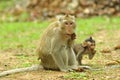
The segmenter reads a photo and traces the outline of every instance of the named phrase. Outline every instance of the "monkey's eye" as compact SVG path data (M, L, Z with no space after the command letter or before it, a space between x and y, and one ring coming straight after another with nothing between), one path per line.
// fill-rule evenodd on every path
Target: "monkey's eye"
M68 22L65 22L65 25L68 25Z
M70 22L70 25L73 25L73 22Z
M95 46L94 42L93 44L92 42L91 46Z

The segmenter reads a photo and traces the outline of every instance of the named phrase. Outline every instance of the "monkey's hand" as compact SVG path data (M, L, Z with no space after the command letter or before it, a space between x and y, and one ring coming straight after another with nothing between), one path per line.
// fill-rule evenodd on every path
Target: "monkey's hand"
M77 72L81 72L86 71L82 68L77 68L79 69L75 69L73 70Z
M73 40L76 39L76 34L74 32L71 36L72 41Z

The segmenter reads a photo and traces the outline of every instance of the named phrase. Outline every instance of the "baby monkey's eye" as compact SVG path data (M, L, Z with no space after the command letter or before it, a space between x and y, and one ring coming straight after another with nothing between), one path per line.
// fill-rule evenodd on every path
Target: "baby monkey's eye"
M91 46L95 46L94 42L93 44L92 42Z

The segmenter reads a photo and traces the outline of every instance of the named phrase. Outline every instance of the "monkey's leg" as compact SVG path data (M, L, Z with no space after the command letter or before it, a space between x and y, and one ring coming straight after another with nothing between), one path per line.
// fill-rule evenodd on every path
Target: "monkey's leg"
M78 68L88 69L92 69L91 68L90 66L82 66L82 60L84 53L83 51L79 51L77 55L77 60L79 65Z
M53 58L53 59L60 70L60 71L64 71L64 72L68 71L67 67L64 62L64 58L62 57L61 53L53 53L51 54ZM66 56L65 55L65 57L66 57Z
M81 65L82 63L82 59L84 54L82 52L84 51L79 51L76 58L77 58L78 64Z
M82 60L83 56L81 55L80 54L77 58L78 64L81 65L82 65Z
M68 56L69 62L68 63L71 69L77 69L78 67L78 65L75 54L72 48L68 48Z

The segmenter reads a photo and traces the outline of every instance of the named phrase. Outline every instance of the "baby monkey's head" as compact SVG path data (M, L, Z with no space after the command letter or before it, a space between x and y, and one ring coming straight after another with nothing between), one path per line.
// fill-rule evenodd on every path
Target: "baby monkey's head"
M91 37L90 37L83 42L83 47L85 47L89 52L89 59L92 59L94 56L96 52L95 48L96 44L94 39Z

